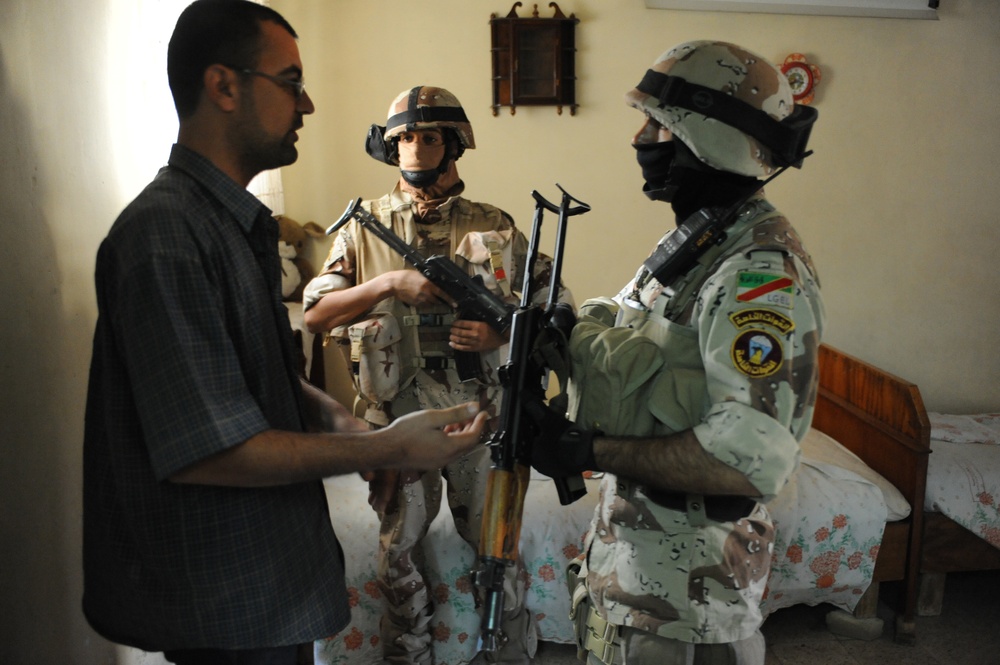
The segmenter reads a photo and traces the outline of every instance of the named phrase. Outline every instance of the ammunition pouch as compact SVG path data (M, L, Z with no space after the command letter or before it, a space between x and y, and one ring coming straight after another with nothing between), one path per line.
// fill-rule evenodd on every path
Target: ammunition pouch
M333 333L340 337L345 337L349 345L349 364L359 396L370 404L380 404L395 398L400 388L401 373L400 348L401 332L396 318L388 313L375 313L372 317L337 330Z

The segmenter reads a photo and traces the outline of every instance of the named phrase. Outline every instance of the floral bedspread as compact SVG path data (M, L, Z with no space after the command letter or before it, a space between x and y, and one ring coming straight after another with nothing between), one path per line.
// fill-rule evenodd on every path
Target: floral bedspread
M552 483L541 476L529 483L522 527L521 548L529 583L526 601L537 622L540 640L569 644L574 638L568 617L569 596L566 584L566 564L579 554L596 504L599 480L587 480L588 495L569 506L560 506ZM375 514L367 504L367 485L351 475L325 480L332 522L344 549L352 615L352 624L338 634L316 643L315 656L317 665L382 663L378 626L383 600L375 583L378 522ZM470 571L475 565L476 553L456 534L448 508L444 505L441 512L432 524L425 542L426 570L436 603L435 614L432 621L435 661L439 665L461 665L472 660L478 651L479 617L475 607Z
M925 508L930 511L940 512L994 546L1000 549L1000 446L1000 414L983 414L963 416L928 413L931 424L931 453L929 457L925 501Z
M798 603L814 604L828 602L851 611L869 585L887 513L879 488L844 468L806 459L788 486L768 507L778 527L775 554L763 609L767 612ZM530 579L526 605L535 615L541 640L570 644L575 639L568 615L569 597L565 580L566 564L579 554L597 500L599 480L588 480L588 495L570 506L559 505L551 481L534 475L527 494L520 547ZM344 549L353 622L344 631L316 643L315 653L317 665L381 663L378 626L382 600L374 581L378 531L377 517L367 504L367 485L352 475L325 481L331 512L331 519ZM445 506L431 527L425 543L426 568L437 604L433 624L435 661L440 665L462 665L472 660L478 650L479 618L475 608L469 572L475 564L475 552L459 538Z
M798 604L815 605L826 602L851 612L870 585L886 521L887 511L882 492L877 486L855 474L838 466L803 458L798 470L780 494L767 505L776 526L776 537L769 579L762 606L765 615L775 610Z

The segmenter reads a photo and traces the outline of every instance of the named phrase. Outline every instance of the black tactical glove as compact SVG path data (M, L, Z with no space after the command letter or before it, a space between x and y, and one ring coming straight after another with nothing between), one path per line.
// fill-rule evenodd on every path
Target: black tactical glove
M553 306L544 312L545 327L556 330L562 333L563 337L568 340L577 320L575 312L572 306L564 302L556 302Z
M600 431L584 429L548 407L539 399L530 398L524 402L524 412L532 423L533 436L531 447L531 466L545 475L555 478L567 477L588 470L599 470L594 456L593 445L593 437L602 435Z

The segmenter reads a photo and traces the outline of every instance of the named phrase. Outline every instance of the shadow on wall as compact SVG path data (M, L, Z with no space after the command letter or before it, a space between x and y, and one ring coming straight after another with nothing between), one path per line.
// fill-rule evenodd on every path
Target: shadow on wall
M54 189L35 138L39 133L28 114L27 105L14 96L9 72L15 60L0 47L0 199L5 217L0 226L0 307L3 322L0 326L0 435L4 459L0 467L0 539L3 556L0 566L0 663L97 662L93 633L87 632L80 613L80 505L79 496L82 440L82 396L73 393L65 377L77 373L90 354L78 350L89 341L91 331L77 330L66 317L52 221L46 218L46 196L51 197Z

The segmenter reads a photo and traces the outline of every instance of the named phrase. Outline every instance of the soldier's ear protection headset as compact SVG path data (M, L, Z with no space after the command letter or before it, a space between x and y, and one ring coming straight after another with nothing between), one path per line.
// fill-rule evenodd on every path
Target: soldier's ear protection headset
M395 135L386 142L385 137L386 128L405 126L408 131L422 129L415 123L469 123L462 107L439 107L420 106L396 114L387 119L387 126L372 125L368 131L365 144L366 152L373 158L381 162L395 166L399 166L398 139ZM453 147L455 160L461 157L466 148L453 128L439 126L449 145Z
M661 106L674 106L696 112L724 123L754 138L771 151L773 164L778 167L793 166L800 169L812 127L818 116L817 110L809 106L796 104L792 113L781 121L776 120L766 113L726 93L686 81L679 77L648 70L636 89L659 100Z
M367 154L378 161L391 165L399 165L398 152L398 140L391 139L388 143L384 140L384 136L386 128L373 123L368 131L365 142L365 147Z

